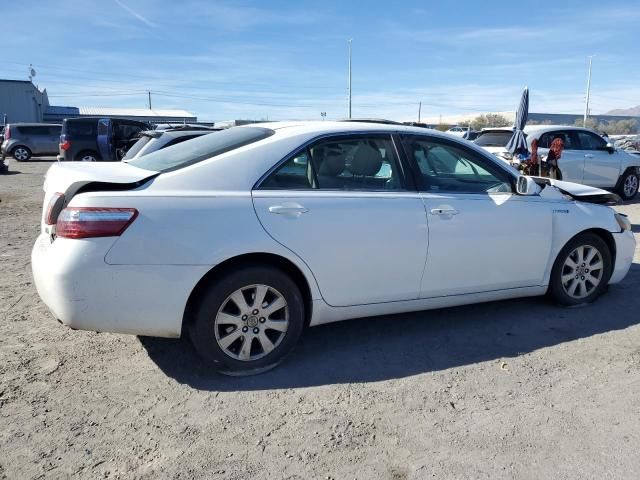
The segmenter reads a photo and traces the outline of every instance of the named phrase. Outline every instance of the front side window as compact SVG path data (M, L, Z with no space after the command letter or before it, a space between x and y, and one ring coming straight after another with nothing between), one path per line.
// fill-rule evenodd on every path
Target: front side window
M261 185L261 189L305 189L375 191L398 190L402 189L397 156L390 136L369 136L355 137L351 136L338 139L329 139L320 141L292 157L271 174Z
M604 150L606 146L606 142L600 137L590 132L578 131L578 136L582 150Z
M574 132L570 131L551 131L543 134L539 139L538 148L550 148L551 144L557 137L563 140L565 150L579 150L580 146L577 137Z
M508 173L503 171L488 160L483 158L475 152L451 143L435 139L428 139L416 137L410 137L405 139L404 145L410 160L414 162L418 169L420 177L422 191L437 192L478 193L508 193L512 192L511 179Z

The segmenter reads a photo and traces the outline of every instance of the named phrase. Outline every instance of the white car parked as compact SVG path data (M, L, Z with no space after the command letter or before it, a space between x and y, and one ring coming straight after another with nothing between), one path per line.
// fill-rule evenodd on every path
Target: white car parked
M626 200L630 200L637 194L640 183L640 158L614 146L592 130L580 127L541 125L533 125L524 127L530 149L532 139L538 139L538 155L547 155L550 144L556 138L563 138L565 148L559 161L559 167L563 180L617 191ZM507 128L484 129L474 142L508 163L511 163L511 156L505 147L511 135L512 129Z
M197 351L220 371L235 374L261 371L277 364L293 347L305 327L352 318L412 311L549 293L560 303L570 305L592 301L609 285L623 280L632 262L636 242L627 218L604 205L579 201L607 202L613 194L581 185L518 176L515 170L473 144L423 128L369 123L321 122L251 125L217 132L123 163L62 163L53 165L46 176L42 231L33 248L32 268L39 295L62 323L77 329L172 337L188 333Z
M462 138L469 130L467 127L455 126L450 128L445 132L447 133Z

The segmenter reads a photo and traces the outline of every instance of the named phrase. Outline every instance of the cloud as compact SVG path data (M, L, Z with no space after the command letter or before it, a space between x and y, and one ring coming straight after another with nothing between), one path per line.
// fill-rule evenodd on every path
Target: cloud
M152 28L156 28L158 25L152 22L142 15L131 8L125 4L120 0L114 0L116 4L126 11L131 15L139 20L143 23Z

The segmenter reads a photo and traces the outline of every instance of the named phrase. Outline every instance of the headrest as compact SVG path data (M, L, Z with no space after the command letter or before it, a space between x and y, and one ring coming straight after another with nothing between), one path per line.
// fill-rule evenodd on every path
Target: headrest
M345 168L345 164L346 160L344 155L338 152L332 151L327 151L326 155L319 167L318 172L319 175L326 176L335 177L339 175L343 172Z
M379 171L383 163L383 159L380 151L367 144L363 144L358 147L350 166L349 169L355 176L373 176Z

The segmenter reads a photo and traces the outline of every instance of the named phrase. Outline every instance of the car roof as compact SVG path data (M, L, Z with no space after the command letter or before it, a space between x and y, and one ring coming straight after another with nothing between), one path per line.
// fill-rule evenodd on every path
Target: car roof
M588 128L575 126L561 125L527 125L524 130L526 132L545 132L559 130L590 131L588 132L597 133L593 130Z
M32 126L52 126L56 127L61 126L61 124L47 123L32 123L23 122L19 123L10 123L6 124L9 125L13 127L27 126L31 127Z
M271 122L259 123L234 127L232 128L248 128L257 127L270 129L275 131L277 136L282 137L291 137L306 134L314 134L321 135L325 134L354 133L395 133L418 134L423 136L427 134L431 136L450 140L452 136L446 133L435 130L401 124L376 123L371 121L351 121L347 122L337 121L290 121L286 122Z

